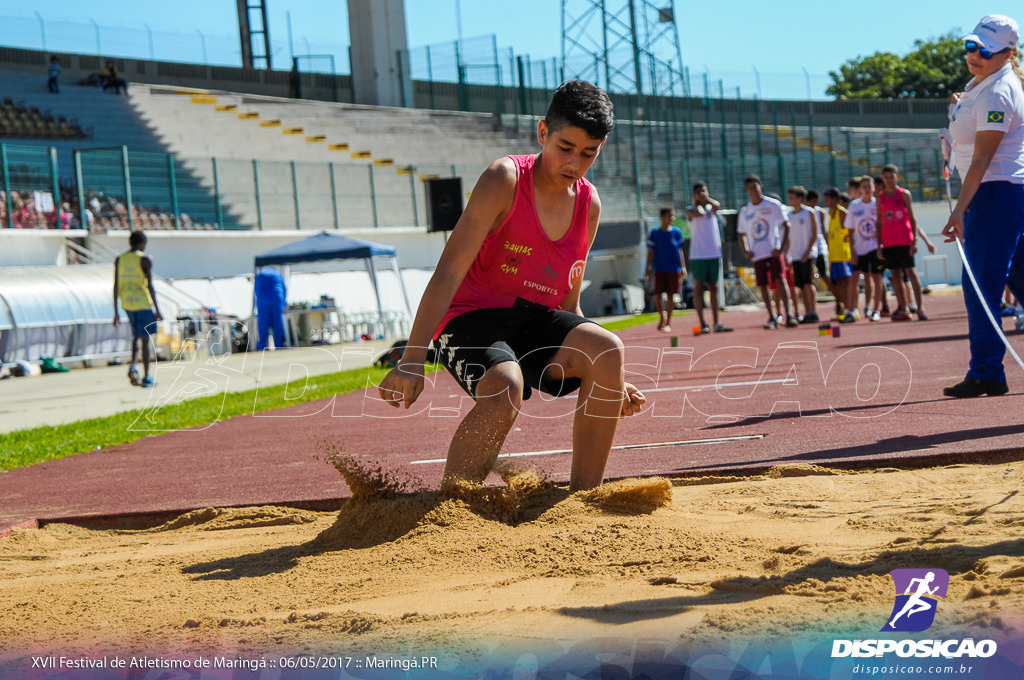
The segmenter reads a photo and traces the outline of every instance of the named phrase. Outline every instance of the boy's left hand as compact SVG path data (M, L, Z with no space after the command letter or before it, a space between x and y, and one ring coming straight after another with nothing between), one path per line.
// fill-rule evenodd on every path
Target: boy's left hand
M640 412L643 406L646 402L646 398L640 390L630 383L626 382L624 385L624 392L622 406L621 416L629 416Z

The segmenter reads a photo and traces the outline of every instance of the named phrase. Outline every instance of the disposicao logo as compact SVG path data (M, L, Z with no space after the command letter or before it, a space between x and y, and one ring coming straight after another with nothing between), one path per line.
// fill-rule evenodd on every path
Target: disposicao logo
M894 607L887 623L881 628L881 632L919 632L928 629L934 621L937 605L937 598L945 598L950 580L948 573L941 569L897 569L890 572L896 587L896 595Z
M879 632L920 632L928 629L934 623L938 599L946 596L949 583L949 574L940 568L925 569L897 569L889 572L897 591L892 612ZM930 639L915 640L905 639L833 640L832 658L847 657L881 657L894 652L898 657L938 658L985 658L993 656L997 651L997 643L992 640L975 641L971 638L942 640Z

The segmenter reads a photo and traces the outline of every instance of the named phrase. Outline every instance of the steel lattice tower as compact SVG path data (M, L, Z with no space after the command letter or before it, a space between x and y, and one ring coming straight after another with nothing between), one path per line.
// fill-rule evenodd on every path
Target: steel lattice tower
M613 93L643 95L687 95L689 89L685 83L678 32L672 0L658 0L665 6L659 7L651 0L562 0L562 60L567 78L575 77L590 81Z

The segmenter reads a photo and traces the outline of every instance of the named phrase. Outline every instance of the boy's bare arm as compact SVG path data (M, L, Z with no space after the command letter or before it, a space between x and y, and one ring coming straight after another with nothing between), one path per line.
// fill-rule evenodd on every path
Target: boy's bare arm
M595 239L600 220L601 202L596 188L593 188L591 204L588 216L588 255ZM569 294L562 302L560 306L561 309L575 313L580 316L584 316L580 307L580 299L582 288L583 276L582 272ZM653 251L649 249L649 261Z
M113 307L114 311L113 316L113 324L116 328L119 324L118 305L119 290L118 271L118 263L120 258L119 257L115 259L114 268L113 300Z
M379 388L380 397L396 407L403 403L407 409L418 397L423 388L423 366L432 336L446 313L456 292L477 255L487 235L500 224L511 207L516 185L516 171L513 161L506 157L493 162L477 181L463 214L451 234L432 276L425 289L410 333L407 347L397 366L386 375Z
M913 211L912 197L909 191L903 191L904 202L913 231L914 235L912 252L916 251L916 243L918 238L922 239L931 253L936 252L936 246L927 236L917 221Z
M147 285L154 307L155 317L157 321L162 320L162 316L159 310L156 293L153 285L152 276L152 260L147 256L143 256L140 260L141 267L146 277Z

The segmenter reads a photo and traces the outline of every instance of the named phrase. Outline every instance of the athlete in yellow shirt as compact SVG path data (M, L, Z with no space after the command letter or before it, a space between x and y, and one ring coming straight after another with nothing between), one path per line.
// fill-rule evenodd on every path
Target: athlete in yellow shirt
M133 231L129 239L130 249L115 260L114 287L114 309L113 326L119 326L118 301L127 314L132 334L132 353L128 376L134 386L153 387L156 383L150 374L150 337L156 329L156 322L162 320L152 282L152 260L144 251L148 240L143 231ZM138 360L140 347L145 376L140 380L136 364Z
M847 212L840 204L840 194L836 188L829 188L824 193L828 219L828 247L830 267L830 287L836 301L836 309L840 323L854 323L859 317L856 304L856 277L851 266L852 253L850 229L846 227L845 222Z

